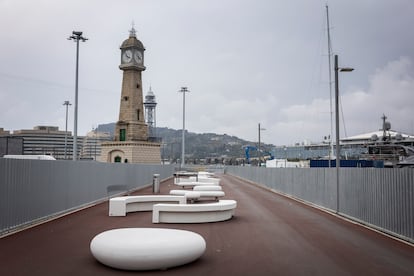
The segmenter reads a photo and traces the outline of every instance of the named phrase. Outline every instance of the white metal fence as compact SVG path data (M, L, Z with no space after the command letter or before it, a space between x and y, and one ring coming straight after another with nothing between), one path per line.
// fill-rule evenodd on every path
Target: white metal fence
M161 180L172 176L175 168L171 165L157 165L102 163L90 161L61 161L0 159L0 235L24 226L98 202L107 198L112 195L131 191L152 184L153 174L160 174Z
M361 168L340 168L339 181L337 186L335 168L271 168L249 167L226 167L226 173L239 177L318 206L372 227L414 243L414 169L410 168L395 169Z

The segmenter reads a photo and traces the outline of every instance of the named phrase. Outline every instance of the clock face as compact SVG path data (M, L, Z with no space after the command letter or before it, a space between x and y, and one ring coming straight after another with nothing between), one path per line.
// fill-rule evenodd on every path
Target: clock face
M135 51L134 54L135 61L138 63L142 63L142 53L139 51Z
M131 50L127 50L123 53L122 57L122 61L125 63L127 63L131 61L133 56L132 57L132 52Z

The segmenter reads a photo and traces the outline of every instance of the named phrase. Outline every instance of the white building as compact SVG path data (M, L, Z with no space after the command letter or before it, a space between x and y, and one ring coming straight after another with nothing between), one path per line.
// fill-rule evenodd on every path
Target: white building
M87 133L87 134L83 139L82 148L80 158L85 160L95 160L100 157L101 151L101 143L104 141L109 141L113 140L109 132L100 132L95 129Z

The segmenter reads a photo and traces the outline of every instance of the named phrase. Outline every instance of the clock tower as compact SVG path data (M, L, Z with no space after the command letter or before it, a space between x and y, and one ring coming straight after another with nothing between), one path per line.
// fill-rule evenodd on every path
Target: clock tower
M120 104L119 119L116 125L115 134L115 141L142 141L148 139L148 127L145 123L143 104L142 81L142 73L145 69L143 55L145 49L142 43L136 38L135 29L131 28L129 38L124 41L120 47L121 51L121 64L119 67L123 72L122 90L121 95Z
M137 40L135 28L131 28L128 40L124 40L120 47L121 53L121 63L118 68L123 71L122 85L120 103L119 117L115 127L114 141L102 143L102 147L100 161L105 162L140 163L161 163L160 148L161 144L157 142L149 141L148 136L148 126L145 122L142 87L142 73L146 68L144 65L144 53L145 49L141 41Z

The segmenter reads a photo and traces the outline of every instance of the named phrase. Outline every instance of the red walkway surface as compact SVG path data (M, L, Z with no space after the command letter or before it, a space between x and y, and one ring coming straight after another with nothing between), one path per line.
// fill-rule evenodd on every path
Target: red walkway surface
M235 217L229 221L203 224L151 224L152 212L142 212L130 213L125 217L109 217L107 202L0 239L0 275L133 275L255 275L414 275L414 247L390 238L292 200L270 192L230 176L223 174L221 183L226 194L225 198L238 200ZM195 262L183 266L161 271L130 272L113 269L105 266L96 261L90 253L89 244L94 236L106 230L123 227L153 227L183 229L197 232L205 238L207 246L205 254ZM177 188L170 180L161 184L161 194ZM147 188L135 194L151 194L151 189Z

